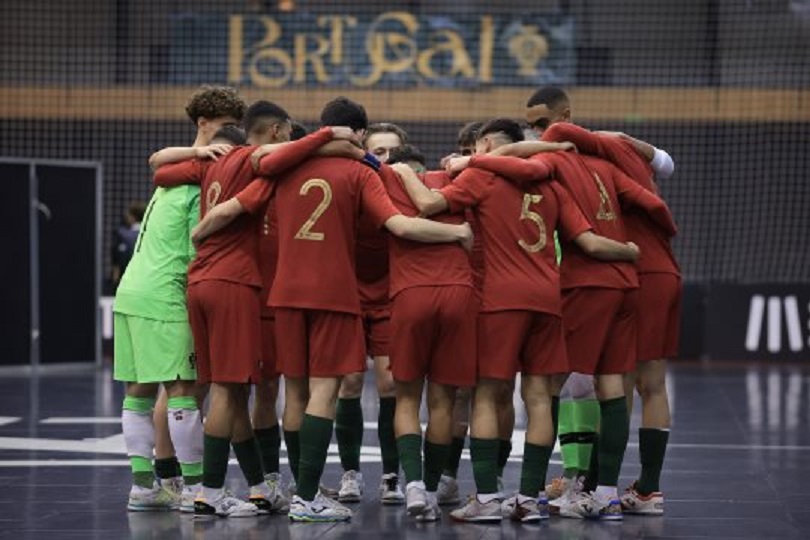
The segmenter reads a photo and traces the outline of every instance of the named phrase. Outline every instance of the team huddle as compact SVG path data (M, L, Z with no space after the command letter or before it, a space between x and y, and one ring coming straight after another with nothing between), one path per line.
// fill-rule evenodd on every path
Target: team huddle
M121 423L134 477L127 507L133 511L179 510L201 516L248 517L260 514L287 514L292 521L345 521L353 515L347 506L367 496L360 461L364 424L360 398L370 357L379 398L377 428L383 472L378 485L380 504L404 505L409 516L425 523L442 519L441 506L457 506L448 515L461 522L541 521L553 514L574 518L622 519L623 513L662 515L665 503L659 484L671 422L665 383L665 360L677 353L681 278L670 243L677 226L655 183L672 175L674 164L666 152L622 133L591 132L572 123L569 97L557 87L540 88L525 106L526 129L507 117L466 124L459 133L457 150L428 172L424 157L395 123L370 124L363 106L340 96L322 107L319 130L309 134L280 106L264 100L248 106L233 88L204 86L193 95L185 111L198 130L192 146L164 148L150 157L156 189L147 206L133 257L119 284L114 307L115 378L126 383ZM620 495L618 486L635 390L641 396L640 477ZM511 453L515 416L513 397L517 381L528 419L517 491L503 484L503 471ZM344 476L336 490L320 483L334 430ZM250 489L247 499L235 497L224 488L231 449ZM463 500L457 482L461 454L468 439L476 493ZM563 455L564 473L546 485L549 460L558 437ZM282 436L289 461L289 476L279 469ZM283 416L276 415L280 376L284 381ZM420 407L425 400L428 426L422 434Z

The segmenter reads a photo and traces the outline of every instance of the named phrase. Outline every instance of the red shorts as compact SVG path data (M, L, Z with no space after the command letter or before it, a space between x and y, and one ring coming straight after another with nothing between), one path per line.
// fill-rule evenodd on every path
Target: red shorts
M568 372L568 366L562 321L560 317L546 313L520 310L498 311L478 314L479 361L478 370L479 378L506 380L513 381L518 371L524 375L549 375Z
M394 379L407 382L427 377L429 381L439 384L453 386L473 386L476 381L476 322L477 304L473 288L462 286L435 286L431 287L412 287L399 292L394 299L391 312L391 368Z
M637 289L617 289L584 287L563 291L563 321L570 371L585 374L621 374L631 372L635 369L637 340L636 313L638 298Z
M361 317L354 314L339 312L278 307L275 312L277 364L280 372L287 377L337 377L357 372L364 371L366 355Z
M363 309L362 318L367 354L373 357L382 356L388 356L389 352L391 331L390 322L391 313L388 307L375 309Z
M675 275L666 273L639 274L640 286L638 300L637 323L638 334L637 361L645 361L672 358L677 356L680 333L681 299L681 278Z
M261 355L260 360L261 372L263 379L276 379L279 375L277 361L275 329L275 318L261 318Z
M189 320L193 335L197 360L197 379L199 383L254 383L260 380L260 301L258 289L244 285L220 280L208 280L188 285L188 304Z

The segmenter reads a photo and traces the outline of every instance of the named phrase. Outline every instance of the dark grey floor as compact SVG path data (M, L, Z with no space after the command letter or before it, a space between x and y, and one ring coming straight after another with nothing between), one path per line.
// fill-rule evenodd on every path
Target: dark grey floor
M379 456L373 447L376 431L369 425L366 431L363 466L368 488L367 501L356 507L355 517L350 524L290 524L284 517L263 517L258 519L198 521L176 514L132 514L124 510L130 478L117 419L120 409L121 389L110 381L109 371L31 377L0 376L0 506L0 538L85 538L113 539L212 538L440 538L444 539L519 538L810 538L810 372L796 365L780 367L749 364L701 366L689 364L672 367L670 385L674 413L673 430L662 484L667 498L667 515L663 518L626 517L622 523L588 523L557 518L538 526L517 526L506 522L500 526L455 525L446 516L439 524L419 525L406 518L401 508L383 508L376 502L374 485L380 474ZM627 485L639 472L636 437L633 428L620 485ZM514 456L506 471L506 484L516 488L520 456ZM332 463L326 467L325 483L336 485L340 472L331 450ZM372 386L364 403L368 423L377 420ZM469 461L465 459L461 471L463 492L472 491ZM231 466L231 487L240 492L238 468ZM523 432L517 431L514 452L519 454ZM554 456L553 474L559 471L559 455ZM526 423L519 412L518 429Z

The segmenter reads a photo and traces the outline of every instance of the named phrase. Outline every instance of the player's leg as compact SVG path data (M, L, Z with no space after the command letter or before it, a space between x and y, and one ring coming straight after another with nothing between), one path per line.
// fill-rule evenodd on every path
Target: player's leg
M273 504L271 511L275 513L286 513L289 508L289 498L286 492L287 488L280 473L280 452L281 432L276 411L276 405L279 388L279 381L278 377L267 378L265 372L263 379L255 385L254 404L252 419L254 434L259 451L264 478L268 491L265 498Z
M153 420L155 428L155 472L162 486L171 492L179 495L183 488L182 477L182 472L171 437L168 421L168 396L164 388L160 387L153 415Z
M269 486L265 483L260 454L249 413L249 406L250 386L246 386L240 393L235 396L235 407L233 421L233 431L231 446L238 463L249 489L249 501L256 506L260 514L268 514L272 512L272 503L269 492Z
M167 395L167 420L170 433L177 455L183 477L183 491L181 496L180 511L192 513L194 510L194 500L201 488L202 474L203 442L203 427L202 418L195 395L197 385L195 380L177 380L169 383L164 383Z
M472 392L471 388L459 388L456 393L453 413L454 419L452 431L451 451L448 457L446 467L441 477L437 493L438 505L454 505L460 503L460 497L457 478L463 451L469 427L470 409Z
M376 385L379 398L378 429L378 436L381 452L383 471L379 489L380 498L383 504L400 504L404 502L404 496L399 484L399 473L400 463L394 426L396 403L396 389L391 369L389 356L373 356L374 364ZM385 323L379 323L375 326L390 324L386 319Z
M499 432L498 477L499 491L503 492L504 488L503 477L505 468L512 450L512 444L511 440L514 429L515 419L514 397L515 386L513 380L509 385L504 386L502 394L499 396L498 419Z
M362 408L362 392L364 384L365 371L347 375L341 384L336 410L335 427L335 432L341 464L344 471L338 492L338 499L342 502L357 502L361 500L364 487L364 483L360 469L360 455L364 430L364 422Z
M447 462L452 446L453 409L455 401L456 386L438 383L431 380L428 384L427 395L427 405L429 417L424 443L424 481L428 499L429 507L419 519L425 521L434 521L439 519L441 514L438 508L437 493L440 479Z
M400 380L396 381L397 397L397 406L395 414L395 431L397 439L397 444L406 484L407 502L406 507L409 514L418 515L423 512L427 504L424 482L422 451L422 435L419 415L422 398L424 379L420 377L412 380Z

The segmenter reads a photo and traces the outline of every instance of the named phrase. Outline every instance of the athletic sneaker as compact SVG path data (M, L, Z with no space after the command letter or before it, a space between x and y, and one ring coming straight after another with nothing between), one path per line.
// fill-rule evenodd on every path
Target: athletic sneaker
M200 484L184 486L181 496L179 510L183 513L194 513L194 503L202 487Z
M505 487L503 477L499 476L497 478L497 488L499 493L505 493Z
M657 515L659 516L664 514L664 498L662 492L654 492L647 495L643 495L638 492L636 488L636 483L634 482L621 497L621 505L623 512L630 514L649 515Z
M258 509L254 504L243 501L233 496L227 491L222 488L216 496L210 499L206 499L202 490L199 493L194 504L194 509L195 517L200 517L216 515L222 517L238 518L245 517L252 517L258 515Z
M156 483L150 488L134 485L130 489L127 509L131 511L150 512L171 511L177 509L178 504L178 500L175 494Z
M249 502L253 504L258 508L259 514L271 514L286 513L289 509L289 499L283 495L281 480L279 473L270 473L265 478L265 482L250 488Z
M178 501L182 495L184 488L184 481L182 477L173 477L171 478L160 479L160 485L166 490L172 494L176 497Z
M415 517L416 521L423 522L433 522L440 521L441 517L441 511L438 504L436 493L427 493L427 505L421 513Z
M451 518L457 521L468 522L476 522L480 523L487 522L501 522L503 517L501 507L503 500L499 497L486 502L481 502L477 496L471 496L466 504L450 513Z
M568 482L565 489L560 497L555 498L549 497L549 510L550 514L560 514L561 507L576 500L581 493L582 493L584 478L580 476L574 480Z
M325 497L334 500L338 500L339 494L339 490L331 488L322 484L319 487L319 492Z
M341 481L337 500L340 502L349 502L353 503L361 501L364 488L364 483L362 473L350 469L343 474Z
M504 500L501 507L503 517L515 521L527 523L541 521L549 518L548 505L548 500L545 498L540 499L527 497L521 502L517 502L522 496L516 495Z
M437 500L439 505L457 505L461 502L457 479L443 474L440 479L437 492Z
M352 511L341 504L318 493L313 501L306 501L297 495L293 497L290 507L288 515L291 521L304 522L320 522L347 521L351 519L352 515Z
M405 498L400 486L398 475L395 473L387 473L382 476L379 491L382 504L389 505L395 505L402 504Z
M545 486L545 492L549 500L553 500L561 497L573 480L562 476L551 479L551 483Z
M409 482L406 488L406 510L409 515L414 516L418 516L425 512L425 511L428 506L428 496L422 481Z
M591 493L583 493L560 507L560 515L564 517L569 517L577 519L581 519L585 518L615 521L616 520L622 520L622 513L621 502L615 498L605 502L599 500Z

